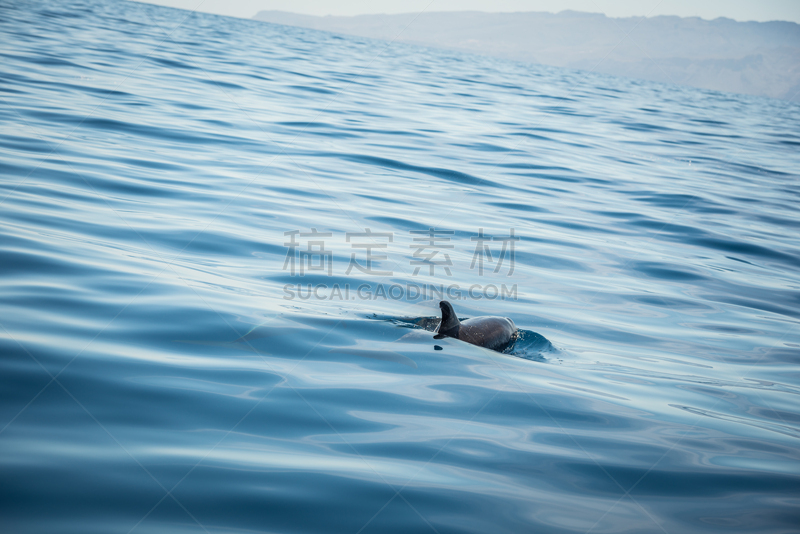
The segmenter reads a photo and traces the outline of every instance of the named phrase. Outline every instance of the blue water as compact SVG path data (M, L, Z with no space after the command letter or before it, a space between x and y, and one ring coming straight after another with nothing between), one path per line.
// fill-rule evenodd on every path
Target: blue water
M800 181L800 106L786 102L642 82L124 2L0 1L0 236L0 477L1 532L95 533L274 532L559 532L792 532L800 526ZM522 334L505 354L432 335L441 289L456 286L449 298L461 317L510 316ZM296 251L305 276L291 273L289 231L331 233L309 258ZM446 246L415 275L420 235L432 227ZM519 237L498 271L502 239L480 243L475 236L511 237ZM361 272L367 251L356 244L373 243L373 274ZM480 275L475 251L481 243L493 254ZM319 288L318 297L286 292L298 284ZM517 288L503 298L468 287ZM398 292L414 285L427 289L424 298ZM349 236L367 229L390 237Z

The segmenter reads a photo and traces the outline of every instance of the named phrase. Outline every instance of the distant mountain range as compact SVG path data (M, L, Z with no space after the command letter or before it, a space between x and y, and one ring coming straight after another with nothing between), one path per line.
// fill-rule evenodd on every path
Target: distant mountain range
M255 20L386 40L393 40L530 62L724 91L800 101L800 25L792 22L739 22L723 18L711 20L670 16L619 18L610 18L600 14L566 11L557 14L534 12L504 13L465 12L435 12L418 14L342 16L318 17L279 11L262 11L254 16Z

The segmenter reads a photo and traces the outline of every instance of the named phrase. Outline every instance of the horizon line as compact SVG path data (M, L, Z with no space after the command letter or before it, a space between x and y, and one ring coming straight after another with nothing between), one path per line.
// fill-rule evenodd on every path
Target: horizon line
M581 11L568 9L556 12L550 11L492 11L470 10L457 10L427 11L419 13L413 11L398 13L377 12L373 13L361 13L354 15L343 15L327 14L323 15L304 13L279 9L263 9L256 12L255 16L262 12L275 12L319 18L354 18L364 16L395 16L431 14L476 13L491 15L518 14L537 14L560 15L567 13L573 13L585 15L599 16L610 19L649 19L664 18L697 19L709 22L721 20L727 20L739 23L765 23L782 22L794 24L800 24L794 21L783 19L774 19L765 21L749 20L739 20L724 16L720 16L712 19L696 16L667 15L663 14L651 16L641 15L636 15L620 17L612 16L599 12ZM145 3L151 3L146 0L130 0ZM220 15L239 18L231 15Z

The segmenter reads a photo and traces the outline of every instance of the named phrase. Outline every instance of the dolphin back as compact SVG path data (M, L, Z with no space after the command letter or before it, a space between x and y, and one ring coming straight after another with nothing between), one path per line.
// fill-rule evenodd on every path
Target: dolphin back
M477 345L491 349L501 351L505 348L513 341L517 329L512 320L504 317L488 316L465 320L461 322L458 332L458 339Z

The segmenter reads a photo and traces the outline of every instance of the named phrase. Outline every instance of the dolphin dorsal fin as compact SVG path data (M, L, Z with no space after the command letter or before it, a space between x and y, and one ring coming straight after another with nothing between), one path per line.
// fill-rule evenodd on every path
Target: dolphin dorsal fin
M438 329L438 333L445 333L451 330L458 328L460 325L458 318L451 304L447 301L444 300L439 303L442 314L442 319Z

